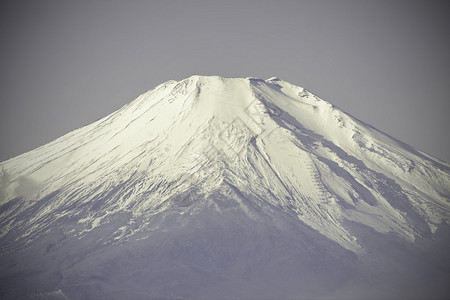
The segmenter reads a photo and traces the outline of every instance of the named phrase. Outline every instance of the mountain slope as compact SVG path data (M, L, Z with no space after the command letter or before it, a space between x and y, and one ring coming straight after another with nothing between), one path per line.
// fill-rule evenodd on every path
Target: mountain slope
M440 278L447 276L447 265L440 267L446 243L437 254L430 254L430 247L440 240L448 225L450 209L450 166L408 146L359 121L302 88L278 79L224 78L213 76L193 76L179 82L170 81L158 86L107 117L70 133L42 147L1 163L0 239L7 294L24 296L86 298L174 298L178 297L217 298L222 295L232 298L285 298L351 296L360 297L368 285L353 280L382 261L386 262L398 256L397 250L383 249L379 258L373 240L405 248L405 262L396 266L397 272L410 270L408 264L419 258L430 262L425 268ZM42 273L40 281L32 274L25 292L19 292L14 280L30 270ZM366 296L388 297L407 287L393 287L384 294L374 291ZM77 285L88 287L83 294L76 290ZM45 269L36 258L49 263ZM113 275L107 269L121 270ZM383 268L375 278L382 278ZM331 286L323 290L324 281ZM433 284L431 290L442 291Z

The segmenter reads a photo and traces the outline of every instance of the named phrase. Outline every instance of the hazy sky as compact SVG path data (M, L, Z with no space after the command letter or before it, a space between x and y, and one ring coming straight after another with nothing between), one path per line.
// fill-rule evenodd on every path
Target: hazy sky
M450 11L445 1L253 1L59 1L13 1L1 4L1 52L0 162L42 145L70 131L92 122L112 112L158 84L171 79L179 80L194 74L233 77L251 76L265 79L274 76L304 87L356 117L393 136L425 152L450 162L449 130L450 44Z

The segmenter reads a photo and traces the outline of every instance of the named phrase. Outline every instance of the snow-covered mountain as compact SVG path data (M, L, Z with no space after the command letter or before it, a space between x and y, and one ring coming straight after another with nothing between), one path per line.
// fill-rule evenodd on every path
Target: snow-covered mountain
M169 81L158 86L107 117L72 132L48 144L0 164L0 293L7 298L94 299L208 298L346 298L445 297L449 291L445 284L450 278L449 246L450 196L450 166L391 137L356 119L304 89L279 79L227 78L212 76L193 76L179 82Z

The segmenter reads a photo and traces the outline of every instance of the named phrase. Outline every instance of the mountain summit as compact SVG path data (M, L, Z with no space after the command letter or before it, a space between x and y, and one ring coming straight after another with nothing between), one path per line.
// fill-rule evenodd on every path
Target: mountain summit
M306 90L274 77L267 80L252 78L225 78L214 76L193 76L181 81L167 81L108 116L41 147L0 164L0 270L0 293L7 298L96 299L209 298L348 298L443 297L449 294L445 284L449 278L450 166L391 137L358 120Z

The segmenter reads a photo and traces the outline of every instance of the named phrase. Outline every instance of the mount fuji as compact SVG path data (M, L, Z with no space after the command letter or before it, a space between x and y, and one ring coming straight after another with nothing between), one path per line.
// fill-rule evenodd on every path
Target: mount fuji
M225 78L214 76L193 76L180 81L168 81L147 92L107 117L65 135L39 148L0 163L0 295L2 299L379 299L445 299L450 291L450 165L401 142L358 120L303 88L279 79Z

